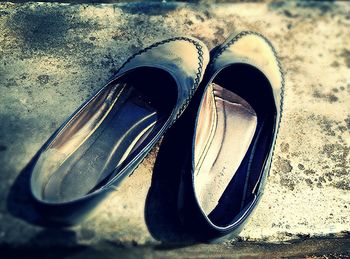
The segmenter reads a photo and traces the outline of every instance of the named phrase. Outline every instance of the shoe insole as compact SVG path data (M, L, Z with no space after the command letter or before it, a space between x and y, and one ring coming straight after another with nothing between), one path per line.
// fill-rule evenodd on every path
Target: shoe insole
M240 166L249 148L257 128L257 116L254 110L244 99L232 92L218 85L213 83L209 87L205 94L200 111L196 129L195 150L195 189L198 200L204 212L208 214L217 206L220 199L228 185Z
M43 191L43 198L48 201L53 202L60 202L72 200L84 196L92 190L100 183L111 175L114 169L121 165L128 155L137 148L152 130L160 119L157 111L152 105L151 101L138 93L137 89L130 85L126 84L122 86L118 85L114 86L116 93L113 93L113 89L106 95L105 100L109 99L109 105L100 105L100 110L94 110L92 106L90 116L86 115L84 119L78 118L78 122L74 122L77 129L71 132L69 138L61 142L65 144L57 144L47 151L52 153L55 149L57 154L66 154L70 152L68 156L61 155L63 157L57 164L54 171L48 178Z

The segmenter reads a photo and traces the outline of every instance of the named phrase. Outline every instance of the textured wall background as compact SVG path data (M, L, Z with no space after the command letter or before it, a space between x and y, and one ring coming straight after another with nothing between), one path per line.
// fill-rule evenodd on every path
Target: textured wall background
M171 183L171 176L152 176L152 170L157 151L157 147L132 175L101 205L94 216L79 226L66 230L50 230L31 224L35 219L35 214L30 206L26 192L26 177L20 173L35 153L56 128L87 98L100 87L129 56L138 50L158 40L180 34L191 35L201 39L211 48L220 43L232 32L247 29L261 32L269 38L277 49L286 72L285 110L271 173L263 198L258 208L238 239L274 242L306 237L330 235L343 236L350 232L350 110L350 4L346 2L274 2L276 3L208 4L199 5L179 3L140 3L105 5L77 5L50 3L45 4L35 3L20 4L0 3L0 232L0 244L44 246L55 245L95 244L105 241L125 245L188 241L192 239L172 218L170 206L172 194L149 191L150 186L165 186ZM151 220L145 221L145 211L151 211Z

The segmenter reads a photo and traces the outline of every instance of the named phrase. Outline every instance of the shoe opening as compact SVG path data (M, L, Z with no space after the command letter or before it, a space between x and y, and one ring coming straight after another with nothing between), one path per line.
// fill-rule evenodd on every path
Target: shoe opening
M77 112L73 116L53 138L46 149L42 151L33 169L32 184L33 193L38 199L54 203L66 202L78 199L101 188L120 172L156 135L168 120L175 106L177 98L177 89L175 79L168 73L160 69L143 67L131 71L105 86Z
M271 144L273 139L276 120L276 107L270 82L261 71L249 65L243 64L235 64L223 69L214 79L204 95L200 109L196 126L194 158L195 162L194 183L197 199L202 210L215 225L223 227L233 224L236 219L248 206L253 201L262 176L265 162L271 149Z

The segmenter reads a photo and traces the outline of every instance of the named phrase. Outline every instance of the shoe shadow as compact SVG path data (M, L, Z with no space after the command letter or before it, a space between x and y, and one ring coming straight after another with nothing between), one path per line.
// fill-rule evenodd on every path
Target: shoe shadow
M180 182L181 142L178 137L174 136L176 132L169 132L164 137L157 156L153 171L151 186L146 199L145 210L145 218L147 226L152 236L156 239L165 243L192 243L195 241L187 232L182 225L178 215L177 207L178 197L178 193Z
M182 171L184 170L184 161L190 160L193 134L191 130L191 118L193 118L194 109L187 109L183 115L177 121L168 131L163 138L154 166L151 184L146 200L145 207L145 220L149 231L154 238L160 241L164 244L175 245L191 245L199 242L183 225L180 219L178 211L178 196L180 185Z
M7 209L11 215L27 222L34 225L53 228L61 228L57 225L54 225L47 222L44 218L38 211L35 206L35 202L30 190L30 178L32 169L40 153L40 151L35 154L35 155L19 174L15 181L11 187L9 193L7 197Z

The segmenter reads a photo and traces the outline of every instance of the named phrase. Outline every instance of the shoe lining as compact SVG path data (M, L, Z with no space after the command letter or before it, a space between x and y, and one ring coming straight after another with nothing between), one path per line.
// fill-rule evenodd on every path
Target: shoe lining
M208 214L216 207L225 189L239 167L250 145L256 130L257 124L257 117L255 112L251 106L244 100L236 94L214 83L209 86L204 97L198 120L197 129L195 151L195 172L196 182L195 186L198 199L204 212Z
M210 221L217 226L225 227L233 223L255 198L263 176L266 160L271 150L276 120L276 109L272 89L269 81L263 73L255 67L245 64L234 64L223 69L215 77L212 85L208 88L200 108L196 127L194 159L195 163L194 186L196 195L199 205ZM213 101L205 100L210 97Z
M102 91L74 117L41 155L35 167L38 175L42 175L42 181L41 198L50 202L65 202L79 198L95 190L114 176L134 154L146 144L148 139L155 135L164 124L171 112L170 105L173 101L173 92L168 90L169 94L159 92L159 86L155 83L148 86L143 82L152 82L151 78L141 82L142 75L134 75L133 77L113 82ZM167 75L162 75L159 71L149 70L145 72L148 77L159 76L161 82L172 88L174 83L172 78Z

